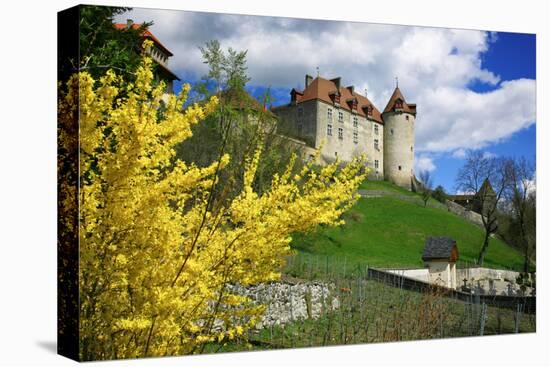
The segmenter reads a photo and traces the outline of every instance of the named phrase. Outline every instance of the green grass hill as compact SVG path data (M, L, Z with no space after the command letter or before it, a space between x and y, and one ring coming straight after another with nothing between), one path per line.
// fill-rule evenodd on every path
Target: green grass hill
M292 245L298 251L297 260L318 264L317 268L323 267L325 263L331 262L331 268L336 262L349 269L365 265L379 267L423 267L421 256L427 236L448 236L456 240L459 252L459 262L475 263L483 240L483 229L448 211L443 204L431 199L425 208L419 195L383 181L366 181L361 185L360 192L363 196L344 217L346 224L340 227L322 227L310 233L294 235ZM522 257L518 251L497 238L492 238L489 247L484 266L496 268L521 269Z

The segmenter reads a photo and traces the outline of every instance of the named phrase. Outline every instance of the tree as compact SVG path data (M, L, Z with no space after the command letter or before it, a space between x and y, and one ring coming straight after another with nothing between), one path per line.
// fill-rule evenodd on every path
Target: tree
M98 80L109 69L117 70L118 74L128 80L140 64L140 57L143 31L153 23L148 21L137 27L130 27L123 29L115 29L114 20L116 16L131 10L131 8L87 5L82 5L80 9L79 36L79 60L67 60L69 63L62 62L63 68L62 74L69 76L74 72L86 70L91 76Z
M536 194L534 180L535 169L533 164L523 157L511 161L510 166L510 177L509 186L506 191L506 200L510 219L510 223L506 235L509 240L522 250L524 258L523 272L529 272L532 257L536 249Z
M426 207L428 201L432 194L432 188L433 184L430 172L426 170L422 170L419 175L419 179L421 183L420 188L422 199L424 203L424 207Z
M479 151L468 151L465 164L459 171L456 180L457 189L465 192L474 193L473 202L474 208L481 214L482 222L484 229L484 239L478 257L478 264L483 265L489 244L490 237L498 228L497 214L498 207L510 182L510 170L511 164L509 159L488 156Z
M175 158L174 146L192 135L191 128L216 109L218 99L214 96L201 104L193 104L183 108L190 87L186 84L178 96L171 95L163 112L159 112L164 85L153 86L152 60L144 55L133 82L127 83L113 71L108 71L97 83L87 71L74 75L62 89L58 103L60 154L60 200L79 214L77 224L68 220L60 224L60 232L79 232L80 356L82 360L128 358L193 353L201 350L206 342L221 341L241 335L257 321L264 310L263 306L253 304L249 298L232 293L226 285L233 284L247 285L279 279L285 256L290 254L290 233L306 230L320 224L342 224L341 215L358 199L357 188L366 175L360 173L365 160L356 160L340 169L335 164L324 167L317 174L309 164L293 175L294 156L282 174L273 176L269 190L262 194L255 191L253 185L262 151L261 146L246 158L241 191L233 200L212 205L217 186L224 186L219 175L231 161L227 154L220 154L219 159L204 168ZM64 156L77 149L79 153L79 170L64 166ZM75 118L79 119L80 136L73 130ZM76 195L78 200L65 200Z
M432 195L432 197L436 200L442 203L445 203L447 199L447 195L444 188L440 185L439 185L433 190Z
M193 136L176 147L177 156L186 161L194 162L201 166L206 166L216 160L218 153L222 148L233 158L226 168L220 174L226 185L224 185L224 197L230 199L239 193L243 175L245 157L253 153L259 143L263 146L253 187L260 193L269 188L273 174L282 174L294 154L301 157L301 151L297 144L277 133L278 125L277 117L266 108L270 98L268 93L259 101L248 94L245 89L246 83L251 79L247 76L246 51L223 50L217 40L206 42L205 47L200 47L204 62L209 68L208 72L194 88L194 97L200 101L214 95L218 98L219 102L214 112L205 118L204 122L193 127ZM293 172L297 173L301 167L302 161L297 159Z

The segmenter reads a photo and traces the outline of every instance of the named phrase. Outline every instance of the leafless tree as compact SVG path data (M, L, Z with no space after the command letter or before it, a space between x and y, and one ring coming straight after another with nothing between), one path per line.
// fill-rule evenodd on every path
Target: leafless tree
M510 171L513 163L509 158L492 157L487 155L480 151L468 151L465 164L459 171L456 180L456 185L457 189L467 193L474 194L473 200L474 210L478 211L481 215L484 231L484 239L478 257L478 264L483 265L488 248L491 234L495 233L498 228L497 217L497 209L504 196L509 185L511 175Z
M535 253L536 245L536 191L534 179L535 173L534 164L523 157L514 159L510 167L510 179L508 189L506 193L507 205L512 222L509 231L509 235L522 250L524 258L524 272L528 272L533 254Z
M421 183L420 192L424 203L424 207L426 207L428 201L431 196L433 183L431 175L429 171L425 170L424 170L420 172L419 176L419 180Z

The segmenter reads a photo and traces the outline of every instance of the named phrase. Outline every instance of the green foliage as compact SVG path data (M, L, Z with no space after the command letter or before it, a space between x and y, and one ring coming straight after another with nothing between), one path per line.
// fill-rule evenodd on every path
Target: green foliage
M433 191L431 195L434 199L442 203L445 203L447 199L447 195L444 189L441 185L438 185Z
M216 92L224 90L233 90L242 91L247 83L250 79L246 73L247 69L246 58L247 51L237 51L229 47L226 54L222 49L218 40L211 40L206 43L204 47L199 47L203 58L203 62L209 66L208 74L202 78L206 85L213 84L208 82L213 82Z
M208 72L194 87L195 100L199 102L213 95L217 95L220 102L215 113L206 118L204 122L193 127L193 136L177 147L177 157L201 166L207 166L217 159L222 152L228 153L232 158L228 166L220 175L220 180L226 183L215 196L225 200L234 197L238 192L238 187L242 186L245 157L249 156L258 146L262 145L262 155L258 164L257 174L254 181L254 187L260 194L268 190L272 176L281 173L290 161L293 154L300 156L301 153L295 143L277 133L277 119L265 106L270 99L268 91L261 102L246 93L245 86L250 79L246 74L246 51L237 51L230 48L225 52L216 39L206 43L204 47L200 47L204 62L209 68ZM294 167L294 172L298 172L303 164L299 158Z
M420 180L419 191L421 195L425 208L426 206L428 201L432 195L432 180L430 172L425 170L426 171L421 171L419 177Z
M81 7L81 16L79 28L80 36L80 65L73 65L74 71L85 70L95 78L101 76L109 69L115 69L118 74L127 79L139 67L142 42L141 34L152 22L142 24L140 27L134 28L116 29L113 24L116 16L132 9L131 8L86 5Z

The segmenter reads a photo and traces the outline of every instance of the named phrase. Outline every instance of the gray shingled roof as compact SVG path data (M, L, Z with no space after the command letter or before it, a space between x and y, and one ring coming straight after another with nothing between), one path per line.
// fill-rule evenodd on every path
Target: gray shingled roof
M427 237L426 243L422 257L423 260L438 259L451 259L453 251L453 249L456 245L456 241L451 238L447 237Z

